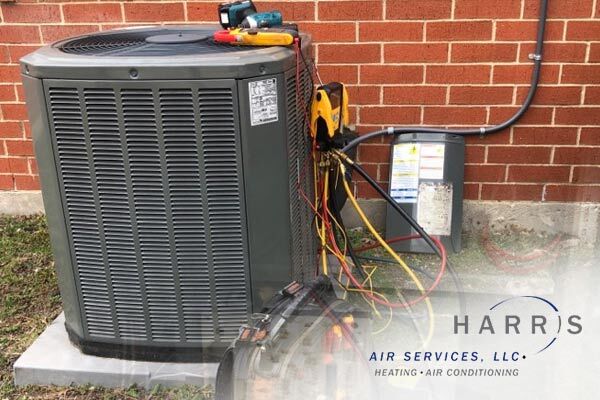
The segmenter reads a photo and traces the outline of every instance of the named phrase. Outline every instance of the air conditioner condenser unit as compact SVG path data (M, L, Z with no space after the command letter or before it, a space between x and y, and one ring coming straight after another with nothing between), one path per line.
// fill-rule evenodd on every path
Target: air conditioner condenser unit
M315 277L316 255L311 209L298 192L312 198L310 144L303 115L311 96L311 81L306 62L297 59L294 49L281 47L255 48L223 45L213 42L212 34L217 27L175 26L117 30L69 39L40 49L22 59L22 71L44 199L69 336L85 353L134 359L198 361L217 356L237 335L239 326L275 292L293 280L307 281ZM304 36L302 50L308 59L309 38Z

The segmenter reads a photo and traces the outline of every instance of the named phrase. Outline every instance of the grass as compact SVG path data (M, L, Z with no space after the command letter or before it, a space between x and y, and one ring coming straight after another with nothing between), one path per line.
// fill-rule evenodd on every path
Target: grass
M211 388L185 387L170 390L158 387L152 391L147 391L134 387L116 390L92 387L38 387L16 388L12 382L12 365L19 356L60 312L61 306L45 218L43 216L13 217L0 216L0 400L9 399L27 400L32 399L60 399L97 400L138 399L164 399L175 400L186 399L201 400L213 398Z

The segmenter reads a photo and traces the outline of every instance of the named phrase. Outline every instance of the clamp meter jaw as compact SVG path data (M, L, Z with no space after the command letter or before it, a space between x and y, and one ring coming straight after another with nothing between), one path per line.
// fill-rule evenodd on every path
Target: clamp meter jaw
M312 104L310 132L312 137L316 139L320 144L333 142L342 135L345 127L349 125L348 94L344 84L337 82L332 82L317 88Z

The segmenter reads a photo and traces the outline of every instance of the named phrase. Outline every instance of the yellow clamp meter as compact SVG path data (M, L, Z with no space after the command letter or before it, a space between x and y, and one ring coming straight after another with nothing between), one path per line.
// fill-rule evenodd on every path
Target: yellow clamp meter
M293 44L295 39L298 37L298 32L292 29L278 28L252 28L250 29L240 28L215 32L214 37L215 41L222 43L227 43L237 45L260 46L288 46Z
M338 82L331 82L318 88L316 92L312 103L310 132L312 137L320 141L328 141L334 138L336 135L341 134L345 126L349 125L348 96L347 91L344 85Z

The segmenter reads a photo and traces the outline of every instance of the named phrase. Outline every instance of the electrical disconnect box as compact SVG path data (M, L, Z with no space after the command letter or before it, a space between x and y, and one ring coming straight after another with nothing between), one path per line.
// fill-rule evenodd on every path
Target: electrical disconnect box
M461 248L461 230L462 226L465 146L464 138L459 135L412 133L399 135L394 140L391 154L389 188L390 194L398 204L412 216L431 236L438 236L446 247L458 252ZM387 239L400 236L415 235L416 231L389 205L387 205L386 234ZM393 243L394 250L406 252L432 253L431 249L423 239Z

